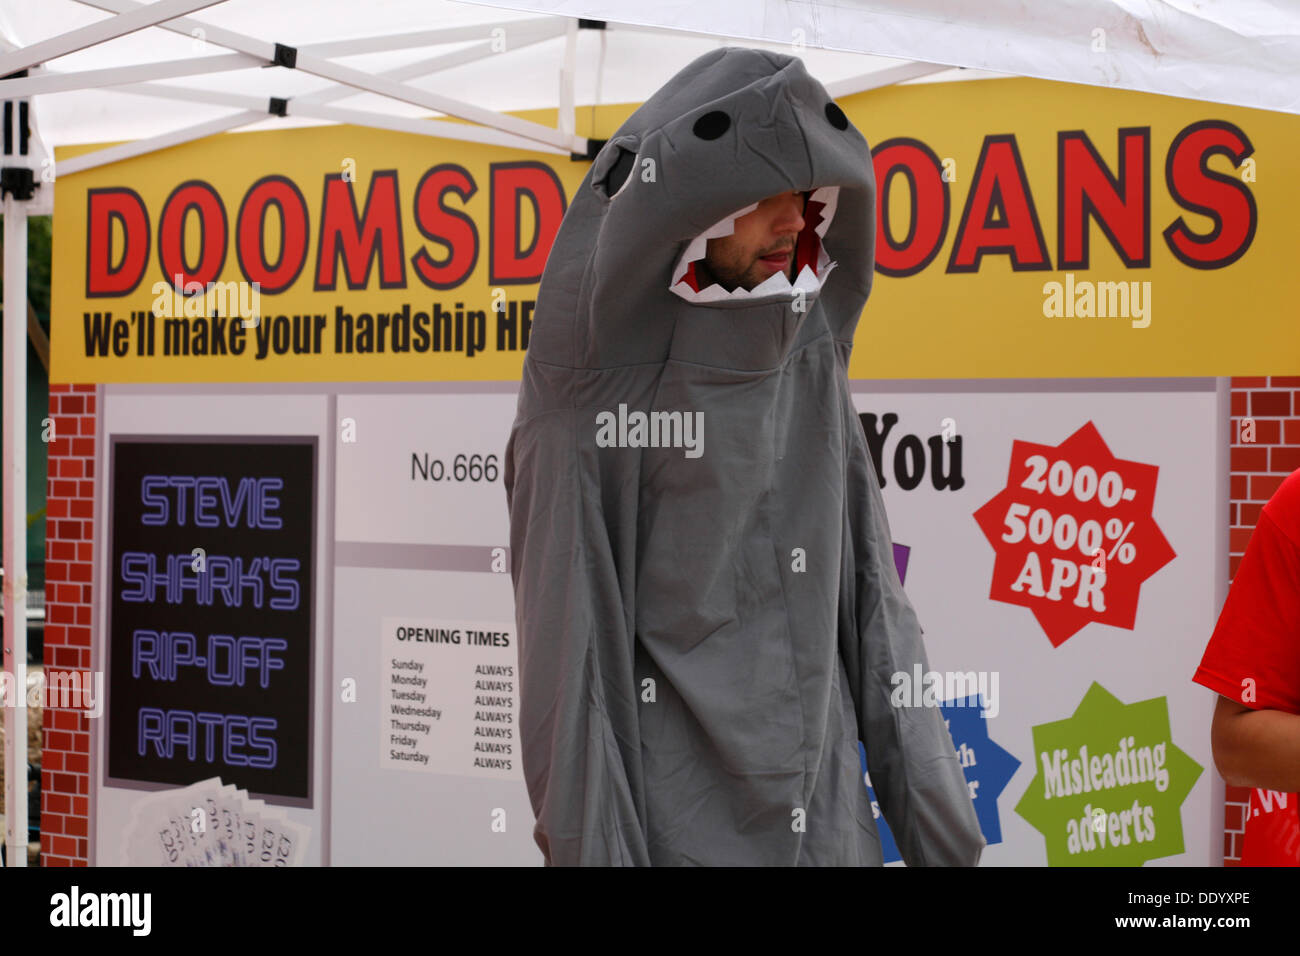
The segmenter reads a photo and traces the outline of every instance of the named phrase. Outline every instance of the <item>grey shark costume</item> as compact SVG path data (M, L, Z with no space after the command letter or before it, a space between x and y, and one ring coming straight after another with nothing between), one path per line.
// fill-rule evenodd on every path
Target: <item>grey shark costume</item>
M848 387L847 369L854 331L872 282L876 189L868 144L797 58L728 47L699 57L641 106L600 150L562 223L542 280L505 467L520 656L522 760L540 847L550 865L882 865L881 846L859 767L857 741L863 741L877 798L907 865L975 865L985 844L949 733L938 708L891 706L892 675L928 665L918 621L897 577L883 501ZM751 290L699 289L694 267L711 236L723 235L762 198L793 190L809 192L793 282L779 273Z

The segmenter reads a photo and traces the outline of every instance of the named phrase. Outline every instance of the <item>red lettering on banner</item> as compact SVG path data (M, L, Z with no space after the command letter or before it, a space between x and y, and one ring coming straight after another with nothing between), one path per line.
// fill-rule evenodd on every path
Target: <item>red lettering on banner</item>
M1170 194L1181 207L1210 218L1215 223L1208 234L1194 233L1181 216L1162 233L1172 253L1185 265L1199 269L1221 268L1238 260L1249 247L1256 231L1258 214L1254 196L1244 182L1231 175L1209 170L1208 160L1216 154L1225 154L1236 168L1255 152L1253 145L1239 127L1225 121L1209 120L1189 125L1175 138L1166 158L1166 180Z
M918 139L899 137L880 142L871 153L877 186L876 269L887 277L922 274L947 246L955 182L967 191L945 268L948 273L978 273L986 255L1006 256L1012 271L1092 269L1090 241L1096 226L1127 269L1151 267L1153 160L1149 127L1118 128L1115 167L1104 161L1085 131L1056 132L1057 264L1052 262L1015 135L986 135L971 174ZM479 224L468 208L480 190L467 166L443 162L425 171L411 196L401 196L396 169L374 171L360 212L352 183L336 173L324 174L318 226L297 182L283 175L262 175L243 193L234 227L233 242L241 277L271 295L290 291L305 272L315 226L314 291L332 291L344 283L350 290L407 288L407 261L423 286L443 291L463 286L477 271L480 253ZM231 238L224 197L208 182L190 180L177 185L154 216L136 191L123 187L87 189L85 276L87 298L120 297L134 293L157 254L156 268L167 281L206 284L220 279ZM1238 174L1210 169L1209 162L1220 153L1238 167L1255 152L1244 132L1227 121L1205 120L1186 125L1169 146L1164 163L1168 194L1194 217L1177 216L1161 233L1172 255L1195 270L1221 268L1241 259L1253 241L1259 215L1254 195ZM546 162L532 160L489 164L487 283L492 286L538 283L567 208L567 194L555 170ZM423 241L407 260L403 237L404 200Z
M172 285L179 274L183 285L198 283L205 287L219 277L225 261L228 235L225 210L220 196L212 186L200 180L190 180L176 187L165 202L160 217L158 241L160 264L166 281ZM190 264L190 251L186 242L186 221L191 211L197 214L199 223L199 247L195 264Z
M1096 221L1125 265L1130 268L1145 268L1150 266L1149 236L1150 232L1149 127L1121 128L1118 135L1119 174L1113 176L1084 131L1065 131L1058 135L1058 269L1087 269L1090 265L1089 217Z
M944 180L942 163L933 150L921 141L908 138L897 138L881 143L871 152L878 191L876 270L893 278L913 275L927 267L942 247L948 228L950 200L948 183ZM898 175L908 180L911 207L906 235L897 241L889 220L890 196Z
M1051 265L1025 170L1013 134L987 136L983 144L946 271L950 273L977 272L983 255L990 253L1009 254L1013 271L1051 270Z
M242 201L236 222L236 249L239 265L246 281L258 283L262 294L276 294L286 291L296 280L305 262L309 235L309 215L304 197L292 180L280 175L270 175L259 180L250 187ZM271 209L277 210L280 226L280 245L272 263L267 254L265 235L266 216Z
M150 230L148 213L142 198L134 190L123 187L89 189L87 194L86 255L86 297L108 297L125 295L133 292L142 278L148 262ZM113 246L116 227L120 227L122 248L119 256Z
M423 236L447 248L447 255L440 261L436 260L424 249L419 250L411 260L417 277L426 285L435 289L457 288L472 272L478 260L478 233L473 219L465 212L447 208L443 199L449 193L456 193L463 206L476 193L477 187L469 171L456 164L442 164L427 171L417 186L414 201L414 215L417 226Z
M405 270L397 174L397 170L380 170L373 173L363 212L358 216L351 183L344 180L341 173L326 175L325 180L314 287L316 291L334 290L337 282L336 264L341 256L348 289L357 290L368 287L371 267L378 258L380 288L405 288Z
M494 285L529 284L539 282L551 248L565 213L567 204L563 186L554 171L543 163L528 161L491 164L491 189L489 282ZM522 247L522 203L525 199L533 206L534 234L526 248Z

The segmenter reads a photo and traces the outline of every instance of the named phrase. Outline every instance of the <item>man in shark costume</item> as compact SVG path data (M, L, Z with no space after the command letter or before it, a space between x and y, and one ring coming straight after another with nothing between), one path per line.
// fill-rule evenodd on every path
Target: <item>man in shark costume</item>
M976 865L985 842L940 709L891 705L892 675L928 668L918 621L898 579L882 497L848 388L847 369L854 331L872 282L876 187L868 144L797 58L729 47L699 57L637 110L601 149L565 217L543 276L505 468L520 656L522 761L541 850L550 865L882 865L881 846L860 771L857 741L863 741L878 801L908 865ZM792 283L781 271L750 289L699 288L694 264L704 257L708 238L729 235L735 220L768 196L808 192Z

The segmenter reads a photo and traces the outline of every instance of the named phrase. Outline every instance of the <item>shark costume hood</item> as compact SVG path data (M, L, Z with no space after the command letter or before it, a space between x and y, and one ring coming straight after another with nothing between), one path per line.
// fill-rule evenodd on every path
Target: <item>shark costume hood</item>
M543 277L505 467L520 656L522 761L542 853L551 865L882 865L881 845L860 771L857 742L864 742L877 799L908 865L975 865L985 842L940 709L891 705L892 676L929 668L916 615L899 582L882 497L848 388L847 369L854 331L872 282L876 189L868 144L797 58L730 47L697 58L640 107L600 150L563 220ZM731 233L734 220L769 195L809 192L793 282L779 273L750 290L702 286L695 269L709 237Z

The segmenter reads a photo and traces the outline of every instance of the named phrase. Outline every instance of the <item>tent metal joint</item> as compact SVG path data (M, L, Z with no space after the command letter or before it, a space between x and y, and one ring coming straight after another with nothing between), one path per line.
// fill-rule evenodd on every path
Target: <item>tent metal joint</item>
M270 97L268 107L268 113L275 116L284 117L288 115L288 99L279 97Z
M578 18L578 29L602 30L606 30L606 21L594 19Z
M603 146L609 141L606 139L587 139L586 142L587 147L585 152L570 152L570 158L574 161L594 161Z
M15 200L25 201L33 198L35 190L35 177L32 169L25 166L7 166L0 169L0 196L11 195Z
M272 64L276 66L281 66L290 69L295 68L297 60L297 48L276 42L274 48L274 52Z

